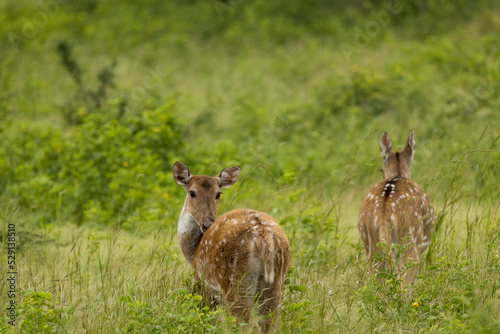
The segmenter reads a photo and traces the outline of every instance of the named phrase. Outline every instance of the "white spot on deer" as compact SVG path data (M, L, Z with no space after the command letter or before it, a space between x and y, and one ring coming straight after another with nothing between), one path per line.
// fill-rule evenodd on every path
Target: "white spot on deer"
M218 262L219 260L219 258L217 257L215 257L215 261Z
M374 220L374 225L376 229L377 227L377 221L378 217L376 216Z
M224 244L226 244L226 239L223 239L222 242Z
M214 284L211 280L209 281L210 280L205 280L206 284L212 289L220 293L221 292L220 285L216 284Z
M393 207L395 207L396 203L392 202L391 205Z
M256 221L255 220L251 220L251 224L256 224Z
M240 241L241 244L244 244L245 242L244 238L243 240L242 238Z
M427 247L429 245L429 241L425 241L427 242L423 242L418 246L421 248Z
M268 224L267 221L261 221L262 226L263 225L267 225Z
M257 229L259 227L257 226L253 226L252 229Z

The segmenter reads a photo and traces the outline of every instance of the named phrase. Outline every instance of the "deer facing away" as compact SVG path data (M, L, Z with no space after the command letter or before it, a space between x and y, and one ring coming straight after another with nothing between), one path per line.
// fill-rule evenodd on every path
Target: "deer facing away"
M236 182L240 171L238 166L226 168L216 177L201 175L191 175L189 168L180 162L175 162L173 170L174 179L188 191L178 224L178 237L182 253L195 270L195 279L201 282L204 297L211 303L215 303L220 297L224 300L231 314L239 320L250 325L255 301L259 315L265 316L260 322L261 330L266 333L274 326L278 317L284 283L290 264L291 257L289 243L281 227L268 214L248 209L239 209L228 212L216 219L221 188L228 188Z
M366 197L361 207L358 219L358 226L367 256L373 269L380 271L389 270L387 261L377 261L373 259L377 253L387 258L386 250L377 248L377 243L383 241L388 247L392 244L407 244L402 249L400 260L395 269L398 274L402 273L406 264L413 262L419 262L420 256L428 246L431 238L431 234L434 227L435 213L430 201L421 187L410 179L410 167L413 159L415 144L413 129L411 131L405 147L403 151L395 152L391 151L392 143L388 135L385 131L380 142L380 147L383 158L383 174L384 180L375 184ZM418 266L412 266L403 275L404 284L412 283L418 271ZM391 256L393 264L395 258L392 252Z

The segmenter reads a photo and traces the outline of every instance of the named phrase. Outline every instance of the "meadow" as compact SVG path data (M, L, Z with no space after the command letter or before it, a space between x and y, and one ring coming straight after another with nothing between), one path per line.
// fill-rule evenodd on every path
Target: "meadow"
M225 167L241 165L241 176L234 186L223 191L218 215L236 208L250 208L269 213L283 227L292 247L292 267L287 278L277 333L500 333L500 13L499 3L484 0L342 1L313 0L285 1L244 0L214 1L147 0L140 2L117 0L41 1L20 0L0 3L0 236L3 246L0 252L0 332L5 333L235 333L252 331L231 317L224 306L211 311L201 304L190 266L182 256L175 231L186 192L172 179L173 162L182 160L194 174L216 175ZM390 134L395 150L402 150L411 129L415 131L416 148L411 177L423 187L436 209L436 223L431 245L424 255L415 283L401 290L397 275L391 274L381 282L371 276L356 224L359 207L372 185L382 179L379 141L384 130ZM9 269L9 234L15 230L15 266ZM14 299L16 307L15 326L11 326L8 308ZM16 272L14 298L8 280Z

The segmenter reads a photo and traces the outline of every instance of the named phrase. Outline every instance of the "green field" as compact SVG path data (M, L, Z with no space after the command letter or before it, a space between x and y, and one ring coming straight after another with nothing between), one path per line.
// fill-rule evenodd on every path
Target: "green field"
M190 267L183 257L176 238L177 222L186 193L172 178L172 165L179 159L195 174L217 175L224 167L241 165L240 178L232 188L224 189L218 214L237 208L249 208L270 213L285 230L292 249L292 266L286 286L276 333L500 333L500 4L488 0L338 1L316 0L283 1L243 0L215 1L148 0L140 2L118 0L42 1L23 0L0 2L0 235L3 245L0 256L1 333L232 333L251 330L231 317L224 306L210 311L201 305ZM390 133L394 149L401 151L411 128L415 131L416 148L411 177L422 186L436 208L436 226L430 248L425 252L416 283L401 290L396 274L379 281L369 274L366 256L357 230L357 215L362 202L372 185L382 179L379 143L383 131ZM8 269L9 226L15 226L15 267ZM15 300L15 327L9 325L9 304ZM14 298L9 295L11 271L16 270Z

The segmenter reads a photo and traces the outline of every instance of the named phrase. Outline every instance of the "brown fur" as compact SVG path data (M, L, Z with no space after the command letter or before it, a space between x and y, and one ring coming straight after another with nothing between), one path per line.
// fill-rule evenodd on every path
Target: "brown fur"
M275 320L278 311L277 307L280 304L284 281L290 265L290 253L288 240L280 226L268 215L264 213L246 209L240 209L231 211L219 217L211 228L205 233L194 255L193 267L198 279L203 279L208 286L215 287L212 292L223 296L230 308L232 315L246 322L250 321L253 298L261 294L266 294L270 300L261 302L271 304L267 309L259 310L260 315L266 315L275 311ZM270 326L264 320L264 327Z
M408 244L396 269L398 273L402 271L407 263L420 261L420 256L428 246L431 239L431 235L434 225L435 214L431 202L420 186L409 178L414 149L413 131L412 130L404 151L398 152L392 152L390 139L386 133L381 138L381 150L384 157L384 165L383 172L386 179L374 185L365 199L361 207L358 222L358 226L368 259L376 270L387 270L388 264L384 262L380 263L374 263L374 255L380 251L377 247L377 243L383 241L389 246L393 243L399 244L404 243ZM411 283L418 271L418 267L413 267L404 274L404 283Z
M178 236L182 252L195 271L195 278L202 283L203 293L209 302L213 302L219 298L225 301L234 317L251 324L254 301L258 302L258 311L261 316L275 315L271 317L266 317L261 322L261 330L267 333L274 325L278 317L284 284L291 260L289 243L282 229L273 218L265 213L247 209L240 209L227 212L213 222L206 232L201 227L216 216L218 200L213 200L220 189L219 184L227 187L233 184L236 180L239 169L235 173L235 166L225 170L217 177L191 175L184 165L175 163L174 176L179 184L184 184L188 193L179 224L191 215L198 225L190 229L180 229ZM190 191L194 191L196 196L191 198ZM231 175L233 180L229 180Z

